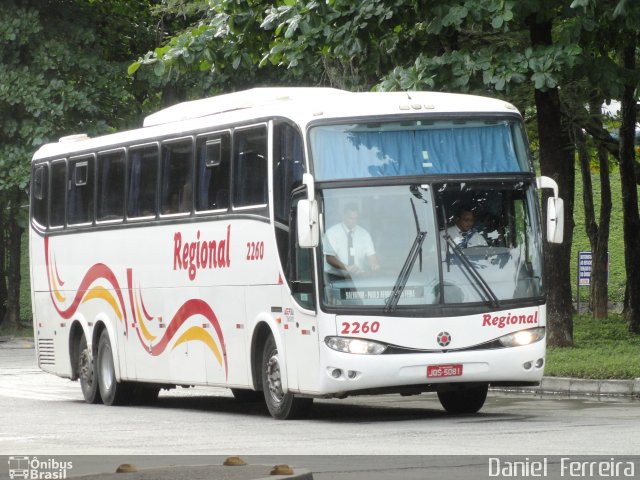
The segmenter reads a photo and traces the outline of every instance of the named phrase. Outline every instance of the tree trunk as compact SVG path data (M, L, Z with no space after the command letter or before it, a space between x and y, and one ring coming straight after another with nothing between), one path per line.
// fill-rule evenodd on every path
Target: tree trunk
M0 326L2 325L5 318L6 311L7 291L6 276L5 261L6 257L5 238L5 229L6 225L5 220L4 209L0 207Z
M559 194L565 201L564 220L565 230L563 244L546 244L544 259L545 269L545 280L547 295L547 322L548 344L552 346L572 346L573 340L570 263L573 226L573 203L575 182L574 157L574 149L571 132L564 124L558 89L554 88L546 91L535 90L541 173L554 179L559 184ZM533 45L552 45L551 31L552 22L537 23L533 18L530 23L530 34ZM546 205L547 192L543 196L543 205Z
M638 209L638 200L634 169L635 159L634 147L636 116L636 100L635 96L636 84L635 77L630 75L625 86L621 102L621 110L622 122L620 128L620 173L621 177L624 237L625 251L625 264L627 276L627 303L625 307L625 316L630 331L640 335L640 261L640 219ZM623 67L632 73L635 73L635 60L636 38L634 37L628 45L624 47L622 54Z
M596 248L598 230L598 226L596 221L593 197L593 193L590 164L590 158L585 136L581 128L574 126L574 134L583 186L583 204L585 216L585 231L589 241L592 253L592 259ZM590 310L593 311L593 304L594 296L593 294L594 282L593 283L594 271L592 267L590 296L589 303ZM581 294L578 288L577 295Z
M598 147L598 154L600 167L599 172L601 190L600 221L592 257L593 261L592 270L592 285L591 289L592 299L592 309L594 318L599 319L606 319L608 315L608 250L612 204L609 167L609 157L606 149L602 147Z
M21 193L17 190L11 203L10 216L8 223L9 231L7 273L8 282L7 297L7 306L5 316L5 325L15 327L20 327L20 294L21 272L20 268L21 254L21 242L23 229L19 224L18 217L19 213Z
M575 135L584 187L583 196L585 215L585 229L590 243L592 254L592 268L590 294L590 304L593 317L597 319L606 319L608 314L608 242L610 227L610 220L612 204L609 171L609 161L607 147L596 139L598 157L600 166L599 171L601 190L601 199L598 225L595 217L590 162L585 137L581 128L575 128ZM599 130L603 130L600 118L601 114L600 99L590 100L590 123Z

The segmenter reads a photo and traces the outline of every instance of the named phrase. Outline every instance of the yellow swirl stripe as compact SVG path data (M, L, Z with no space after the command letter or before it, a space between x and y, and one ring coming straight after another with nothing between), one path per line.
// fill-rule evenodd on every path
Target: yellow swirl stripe
M101 286L96 286L88 291L88 292L83 299L82 302L83 303L93 299L101 299L107 302L111 306L119 320L123 321L122 320L122 312L113 295L105 288Z
M222 357L217 345L211 336L203 328L194 326L190 328L180 336L174 345L172 349L174 349L179 345L185 342L192 341L196 340L205 343L214 354L216 358L220 365L222 365Z
M153 341L157 337L150 333L146 327L143 320L140 309L137 296L135 296L135 304L137 317L140 328L143 335L148 341Z
M58 289L57 281L56 281L53 269L53 265L49 265L49 273L51 281L51 285L53 286L53 292L57 300L62 303L66 300L66 297L61 294Z

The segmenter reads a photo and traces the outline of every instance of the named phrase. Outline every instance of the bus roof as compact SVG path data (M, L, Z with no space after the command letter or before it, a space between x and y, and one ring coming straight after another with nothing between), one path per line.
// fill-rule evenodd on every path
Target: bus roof
M82 134L62 137L59 142L43 145L34 155L33 159L70 155L94 149L106 149L133 142L149 142L158 137L184 132L188 134L193 131L239 122L276 116L288 117L303 126L315 119L335 119L339 118L409 114L503 113L513 114L518 112L514 106L502 100L470 95L433 92L370 92L354 93L331 88L297 87L271 87L253 89L185 102L164 109L145 117L142 128L91 138Z

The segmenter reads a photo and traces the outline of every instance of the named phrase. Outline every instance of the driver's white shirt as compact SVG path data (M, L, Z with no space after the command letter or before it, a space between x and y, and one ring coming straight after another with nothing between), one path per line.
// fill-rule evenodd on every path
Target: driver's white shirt
M470 238L466 241L466 247L483 246L488 246L487 242L484 237L480 232L476 231L472 231ZM456 245L460 245L464 240L465 232L461 231L458 226L454 224L446 230L447 233L452 239ZM444 233L442 241L446 243L446 239Z
M344 223L339 223L329 228L325 233L323 240L323 254L337 257L344 265L348 264L349 251L348 244L348 230ZM363 228L357 225L352 230L352 244L354 260L354 264L362 270L368 269L368 257L375 254L375 249L370 234ZM325 257L325 271L332 274L339 275L345 275L344 271L329 265Z

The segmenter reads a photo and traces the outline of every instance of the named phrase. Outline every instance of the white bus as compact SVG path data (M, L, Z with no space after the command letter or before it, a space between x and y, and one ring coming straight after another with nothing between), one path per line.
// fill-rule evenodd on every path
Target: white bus
M85 401L110 405L154 400L162 387L201 385L228 387L240 401L264 399L272 416L283 420L307 413L313 399L396 392L404 395L435 391L448 413L475 413L483 406L489 385L533 385L541 381L545 356L545 297L542 279L542 234L536 187L554 188L548 204L547 240L558 242L562 236L562 203L554 181L534 176L520 114L505 101L471 96L434 93L354 93L322 88L262 88L183 103L148 116L140 129L93 138L78 134L44 146L34 154L32 165L30 232L31 278L35 336L39 367L48 372L79 381ZM462 242L452 230L462 216L471 217L476 242ZM349 229L357 233L353 245L343 236Z

